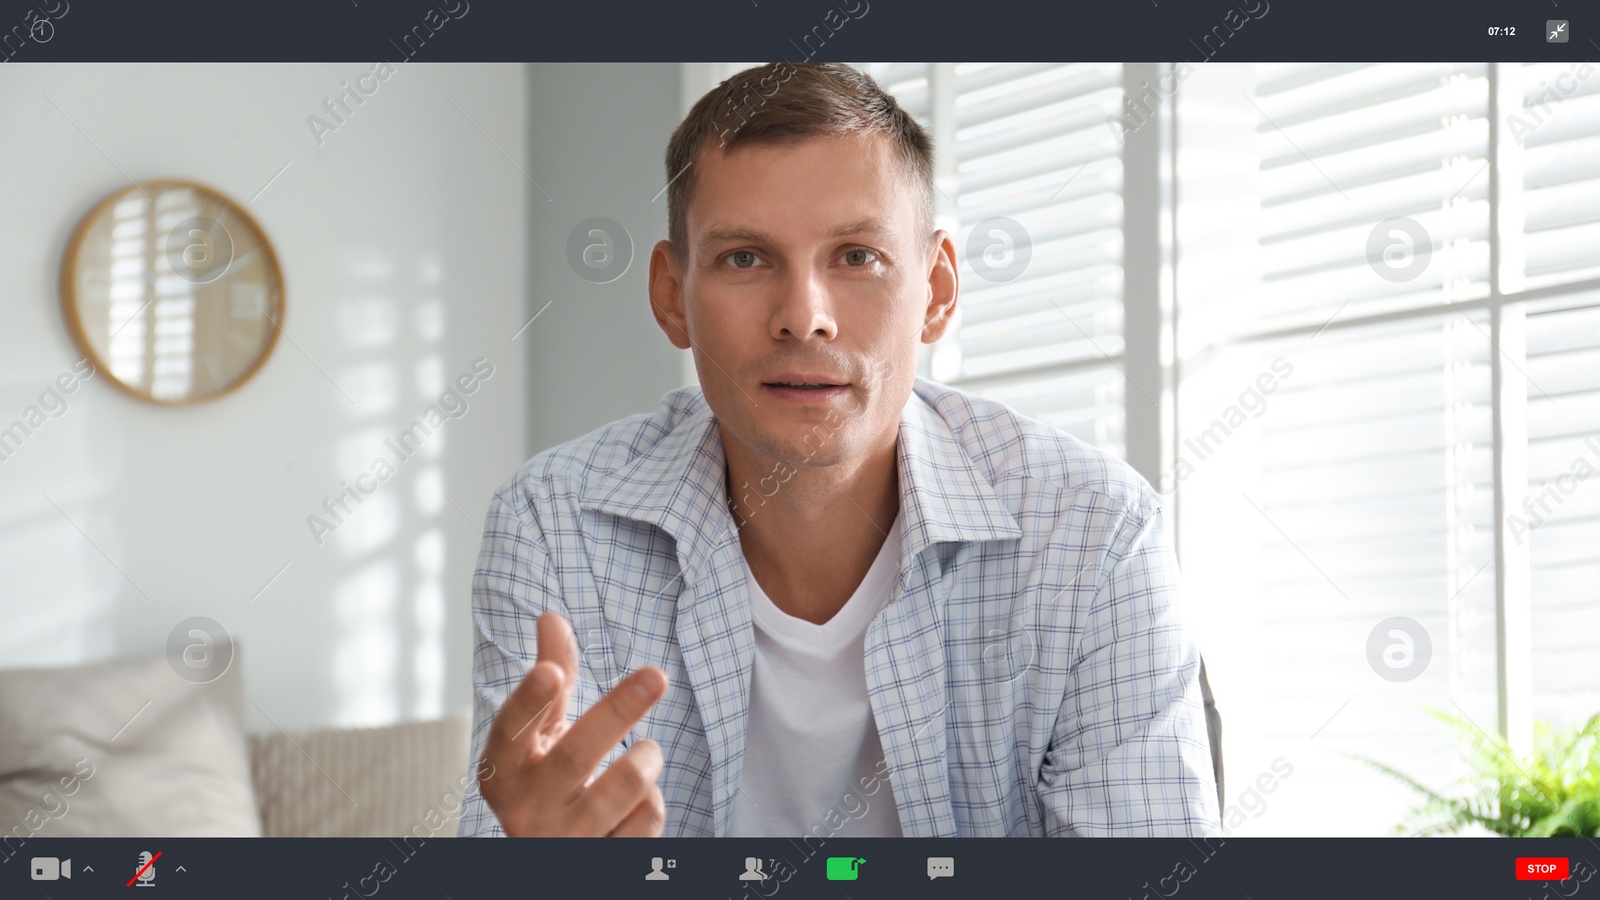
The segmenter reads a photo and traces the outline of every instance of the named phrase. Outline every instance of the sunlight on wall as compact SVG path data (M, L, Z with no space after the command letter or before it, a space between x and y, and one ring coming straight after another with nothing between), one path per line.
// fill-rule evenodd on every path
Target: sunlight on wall
M396 687L400 657L401 638L399 624L400 577L398 564L393 559L380 559L341 583L335 591L335 610L341 632L334 654L334 676L338 697L336 723L342 726L375 725L398 720L402 710Z
M414 609L415 636L412 643L415 649L413 663L414 714L419 717L430 717L442 714L444 665L443 650L443 632L445 617L445 596L441 581L445 555L445 543L442 531L435 527L422 534L416 541L413 556L419 585L415 592Z
M356 431L340 441L336 455L340 471L348 471L360 490L376 485L344 521L335 535L344 556L374 562L338 587L341 633L335 652L336 679L340 692L337 718L343 724L355 725L442 715L445 695L445 538L437 520L444 508L446 439L453 421L421 433L420 445L403 438L450 387L447 366L436 350L445 335L443 304L437 299L420 300L412 316L401 314L381 290L397 270L383 258L368 258L354 265L352 272L380 289L342 303L337 316L342 334L359 356L339 374L339 381L354 386L362 400L360 415L380 423ZM437 259L420 262L416 282L436 286L444 272ZM401 360L413 360L408 391Z

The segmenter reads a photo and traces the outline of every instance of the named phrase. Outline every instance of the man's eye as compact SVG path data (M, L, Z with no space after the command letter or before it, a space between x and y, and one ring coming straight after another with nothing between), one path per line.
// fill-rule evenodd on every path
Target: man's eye
M760 258L752 252L748 251L736 251L728 255L727 260L731 261L736 268L752 268Z
M872 251L864 249L855 249L846 253L844 257L848 266L853 267L859 267L867 264L876 259L876 254Z

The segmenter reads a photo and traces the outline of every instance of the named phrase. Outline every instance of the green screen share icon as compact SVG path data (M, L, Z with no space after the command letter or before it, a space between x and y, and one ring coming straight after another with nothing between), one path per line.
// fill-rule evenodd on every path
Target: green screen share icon
M859 866L867 860L857 857L828 857L826 865L827 879L833 881L853 881L858 879Z

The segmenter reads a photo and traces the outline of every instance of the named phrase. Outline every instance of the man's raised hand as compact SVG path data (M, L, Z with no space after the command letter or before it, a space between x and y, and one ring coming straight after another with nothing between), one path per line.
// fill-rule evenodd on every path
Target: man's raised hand
M648 666L631 673L573 723L567 722L567 708L578 671L575 642L570 626L560 615L546 612L537 621L538 657L534 666L513 689L491 723L479 777L480 793L509 836L660 836L665 824L663 798L657 781L664 765L659 745L648 739L640 739L597 778L591 776L597 766L666 691L666 676L659 668Z

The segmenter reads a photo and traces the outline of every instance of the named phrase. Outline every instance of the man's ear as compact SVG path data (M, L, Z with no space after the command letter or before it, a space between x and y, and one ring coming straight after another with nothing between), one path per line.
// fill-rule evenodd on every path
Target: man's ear
M932 234L928 275L928 304L925 311L924 322L920 338L923 343L932 344L941 339L955 314L959 291L959 278L955 246L949 233L941 229Z
M669 241L661 240L654 247L651 258L648 290L652 313L657 323L675 347L679 349L691 348L683 302L683 281L677 258Z

